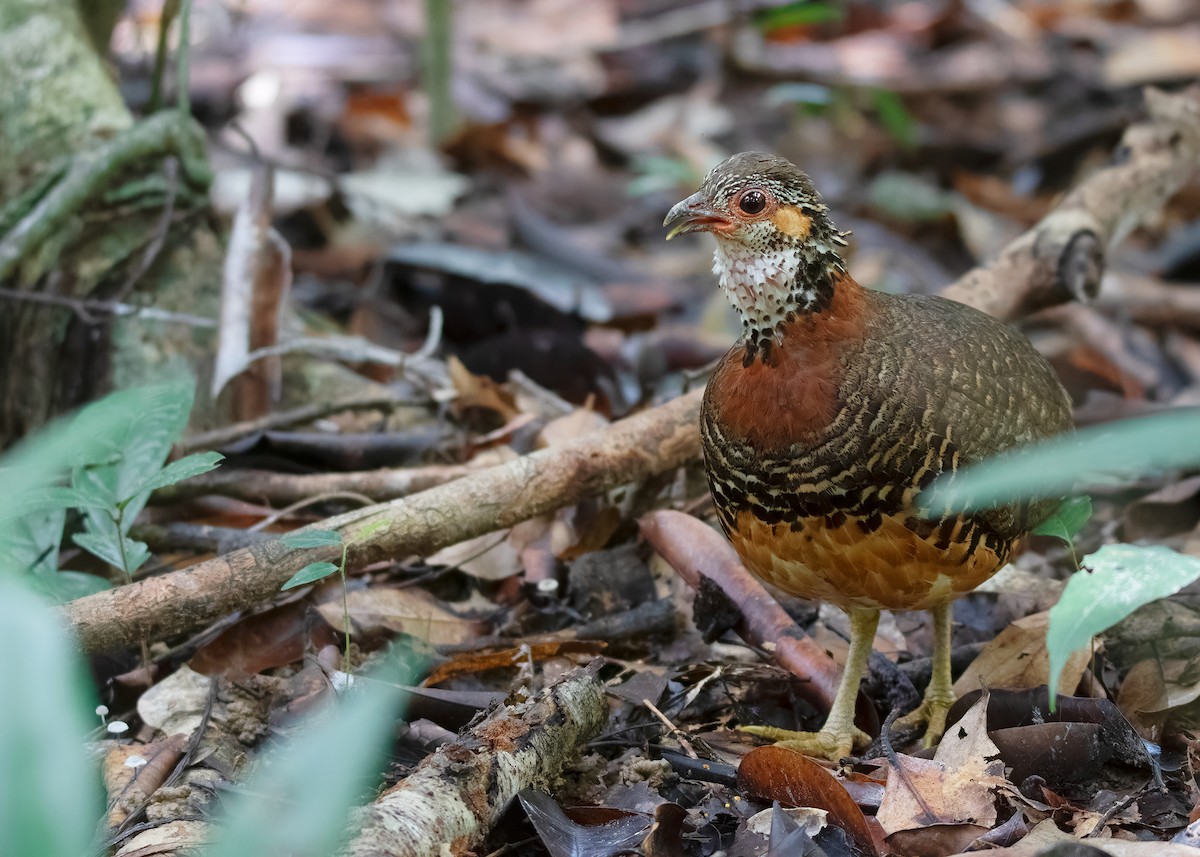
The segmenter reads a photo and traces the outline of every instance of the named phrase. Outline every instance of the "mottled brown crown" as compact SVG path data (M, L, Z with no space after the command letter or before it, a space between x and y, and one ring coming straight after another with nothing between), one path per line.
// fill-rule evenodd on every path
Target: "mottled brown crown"
M731 157L710 171L698 191L672 208L665 222L677 224L668 237L689 232L710 232L716 240L713 269L742 322L746 340L751 346L747 359L767 354L782 334L783 326L799 316L822 312L832 303L837 281L847 273L840 252L846 241L829 220L828 209L807 175L788 160L762 152L744 152Z

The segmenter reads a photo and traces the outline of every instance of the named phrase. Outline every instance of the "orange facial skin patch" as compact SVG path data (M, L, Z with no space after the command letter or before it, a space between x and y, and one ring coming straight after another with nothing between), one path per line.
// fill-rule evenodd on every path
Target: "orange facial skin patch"
M780 206L771 216L771 220L778 230L792 237L802 241L808 238L811 228L811 219L796 206Z

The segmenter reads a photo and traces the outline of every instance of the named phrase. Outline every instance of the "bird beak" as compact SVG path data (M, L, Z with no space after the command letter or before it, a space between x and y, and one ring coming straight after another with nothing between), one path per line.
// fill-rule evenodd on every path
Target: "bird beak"
M697 192L673 206L665 218L663 225L676 224L666 236L666 241L678 235L702 231L726 231L734 226L730 220L716 212L708 201L701 193Z

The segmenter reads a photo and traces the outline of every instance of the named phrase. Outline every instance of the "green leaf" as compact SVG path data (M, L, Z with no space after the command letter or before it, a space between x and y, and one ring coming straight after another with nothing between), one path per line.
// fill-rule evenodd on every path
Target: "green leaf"
M895 141L905 147L911 147L916 141L915 122L901 98L894 92L884 89L874 89L871 94L872 104L884 128Z
M113 588L112 583L106 579L97 575L63 569L46 578L40 578L31 582L35 589L44 593L59 603L63 603Z
M320 580L338 571L339 566L329 562L315 562L304 567L283 584L280 590L285 590Z
M330 530L310 529L305 529L288 533L281 538L281 542L289 548L304 549L335 546L339 546L343 544L342 536L338 532Z
M1189 408L1090 428L976 464L957 473L940 476L918 499L923 505L935 508L947 507L958 510L984 509L1033 497L1057 497L1076 492L1087 485L1111 484L1116 479L1142 475L1167 469L1200 466L1200 408Z
M81 509L98 506L102 507L106 504L96 502L86 493L62 486L50 486L36 490L27 492L7 509L7 521L51 510L64 510L70 508Z
M1072 543L1074 537L1092 515L1092 504L1089 496L1083 495L1063 500L1050 515L1032 530L1033 534L1057 537L1068 544Z
M76 418L66 418L58 420L31 437L24 440L0 458L0 482L5 486L0 495L0 545L7 542L12 522L41 505L53 483L64 477L71 467L78 462L98 459L106 454L109 446L107 438L122 428L126 418L120 411L100 409L85 423Z
M396 659L365 681L356 681L343 704L321 711L296 739L274 747L267 763L252 776L241 796L228 800L229 812L204 857L243 857L247 855L289 855L293 857L326 857L336 851L339 840L344 836L349 808L359 796L369 800L376 786L377 774L384 762L400 706L400 685L407 684L412 670Z
M102 533L93 531L78 533L73 536L73 541L80 547L107 563L131 575L149 559L150 554L146 544L122 536L118 537L113 526L113 533Z
M0 545L0 571L28 575L41 579L52 577L56 572L66 513L63 508L48 508L19 518L7 525L7 537Z
M104 437L106 454L77 461L72 476L72 487L85 493L96 503L102 502L111 510L123 505L125 512L122 528L126 533L150 495L141 486L160 472L173 444L183 434L194 397L194 384L189 378L176 381L116 392L85 408L76 416L75 421L86 426L97 414L118 416L117 428ZM94 512L87 512L85 517L93 517Z
M1070 654L1088 647L1093 636L1106 630L1146 604L1174 593L1200 577L1200 559L1186 556L1163 546L1140 546L1113 543L1082 559L1083 570L1070 577L1059 601L1050 611L1047 637L1050 665L1049 683L1052 709L1059 678Z
M89 853L95 820L103 811L97 775L84 749L96 702L91 693L89 680L70 635L57 614L16 579L0 577L0 649L10 655L0 660L0 687L7 688L0 717L0 851L3 855L36 855L40 857L75 857Z
M766 33L786 27L803 26L838 21L844 17L844 11L838 4L817 2L809 0L801 0L801 2L792 2L770 9L762 11L755 15L755 20L759 28Z
M135 496L144 492L150 492L215 469L224 458L222 454L214 452L204 452L190 455L172 462L142 483L130 495Z

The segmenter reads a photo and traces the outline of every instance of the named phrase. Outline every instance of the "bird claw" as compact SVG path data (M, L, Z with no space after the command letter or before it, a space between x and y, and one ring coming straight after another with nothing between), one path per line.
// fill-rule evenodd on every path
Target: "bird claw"
M752 725L739 727L739 731L745 732L773 741L779 746L794 750L805 755L837 762L850 757L854 749L867 746L871 740L869 736L852 725L841 728L827 724L825 728L818 732L801 732L770 726Z
M954 698L931 697L927 695L919 707L893 722L892 733L899 735L916 735L923 725L925 728L921 746L928 748L935 746L940 740L945 731L947 713L954 702Z

